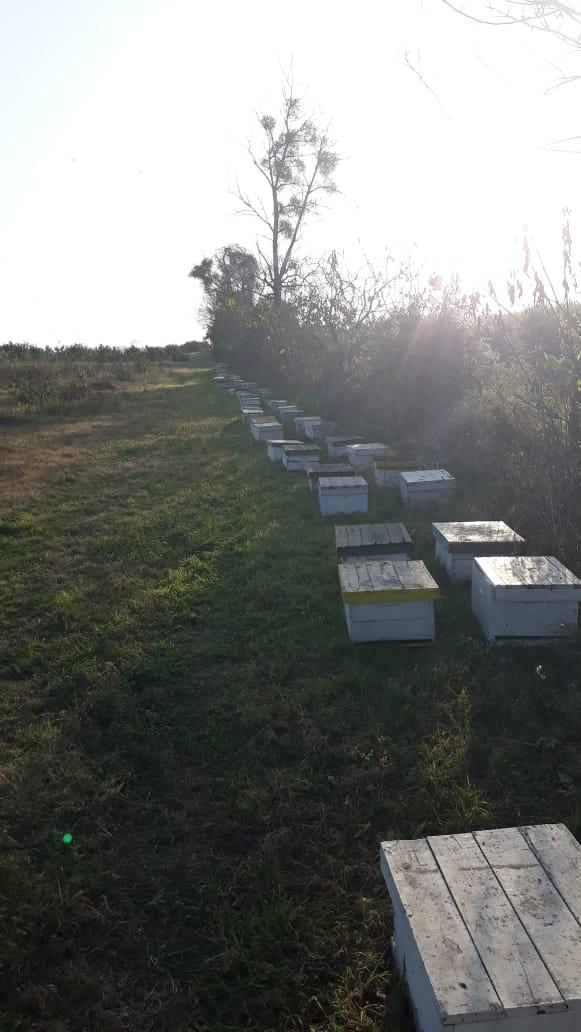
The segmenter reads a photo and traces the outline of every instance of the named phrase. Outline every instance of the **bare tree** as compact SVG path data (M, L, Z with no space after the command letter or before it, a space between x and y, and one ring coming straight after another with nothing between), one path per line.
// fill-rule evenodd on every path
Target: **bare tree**
M265 286L271 292L276 307L280 306L287 289L297 275L296 247L306 221L320 211L324 197L337 193L334 174L340 160L327 128L323 128L312 115L305 115L303 100L295 95L292 81L286 81L283 91L281 110L278 117L269 114L258 116L261 133L261 146L257 152L249 143L248 150L253 165L261 180L261 190L252 196L237 187L236 195L243 205L243 210L257 219L263 227L263 241L258 247Z

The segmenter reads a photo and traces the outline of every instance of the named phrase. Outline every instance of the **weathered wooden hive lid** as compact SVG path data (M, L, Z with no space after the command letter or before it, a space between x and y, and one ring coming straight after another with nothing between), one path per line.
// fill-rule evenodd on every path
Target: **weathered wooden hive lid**
M581 601L581 581L554 557L544 556L489 556L475 558L475 562L492 586L496 600L532 602L539 601Z
M350 604L362 604L386 602L401 602L433 599L439 597L439 587L421 560L377 560L364 558L339 566L339 576L343 601Z
M381 442L363 442L361 443L354 443L349 446L356 454L360 453L375 452L379 454L386 454L389 450L387 445Z
M297 440L292 440L284 438L274 438L272 439L267 439L265 443L268 445L280 447L284 445L295 445L303 443ZM280 424L277 425L280 426Z
M407 529L403 523L383 523L375 524L335 525L335 540L337 549L357 548L376 546L411 545L412 540Z
M316 454L320 453L320 448L316 445L312 445L301 442L298 443L284 442L283 447L283 451L292 454L300 453L307 454Z
M512 1018L519 1028L533 1028L544 1013L555 1013L554 1023L546 1027L560 1029L558 1013L581 1009L581 847L563 824L511 828L381 843L380 864L392 901L405 916L431 987L435 1008L442 1025L458 1027L487 1020L510 1031ZM413 997L413 975L409 977Z
M259 424L272 425L273 427L280 426L276 419L270 416L259 411L259 413L254 414L250 414L250 422L255 424Z
M470 546L490 543L512 545L524 543L524 538L514 531L503 521L453 521L451 522L437 522L432 524L433 536L439 539L448 545L450 551L470 550Z
M306 472L309 477L319 478L325 476L348 476L352 475L352 467L346 463L321 463L311 467L307 467Z
M302 415L304 416L297 417L303 422L318 423L322 422L322 417L318 416L312 416Z
M325 439L328 444L335 445L348 445L357 443L363 441L363 437L351 435L332 435L325 438Z
M319 479L319 488L323 490L345 491L350 489L353 490L367 489L367 481L361 476L351 474L342 476L324 476Z
M420 485L427 487L434 485L440 485L445 482L451 486L456 480L449 472L444 469L433 469L427 470L418 470L404 471L400 474L403 480L409 485Z

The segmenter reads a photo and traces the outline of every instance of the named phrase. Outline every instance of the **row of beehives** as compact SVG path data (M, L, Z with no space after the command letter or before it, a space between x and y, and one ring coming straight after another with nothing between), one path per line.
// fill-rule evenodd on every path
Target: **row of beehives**
M481 1032L491 1032L507 1022L514 1032L577 1032L581 1023L581 847L563 825L543 825L381 843L381 868L394 909L394 959L407 980L418 1032L446 1032L474 1023ZM483 573L483 586L494 583L495 572L485 565L499 560L504 571L498 599L500 616L503 590L508 604L520 606L531 613L531 588L537 604L546 609L549 603L536 557L525 560L515 555L479 556L478 550L518 552L524 541L504 524L434 523L436 553L453 579L468 579L474 565ZM361 524L334 528L344 592L360 595L353 608L353 629L367 621L357 619L356 607L363 615L370 603L360 596L392 590L400 594L419 587L411 576L411 538L402 524ZM261 436L259 423L249 419L255 439L268 441L270 459L284 459L283 437L269 438L272 427ZM419 599L401 606L396 598L385 603L394 610L405 609L408 618L430 625ZM569 590L571 575L561 567L555 583L551 572L549 595ZM311 490L320 482L322 470L317 460L306 470ZM512 581L522 562L532 564L523 584ZM361 557L365 559L367 582L362 581ZM389 587L390 574L399 581ZM434 590L428 581L424 590Z
M331 433L337 429L317 417L306 416L298 407L273 396L273 392L237 378L218 375L217 382L236 397L254 439L266 443L269 459L281 462L287 471L304 470L323 516L368 512L368 484L361 472L372 467L376 484L399 488L404 506L411 508L445 504L452 496L456 481L446 470L404 469L410 460L398 459L385 444L363 442L361 437ZM531 642L571 636L577 631L581 582L554 557L519 555L525 541L502 521L432 523L436 557L453 581L471 581L473 611L489 641ZM363 525L336 528L340 583L347 627L351 640L358 642L380 641L430 642L435 638L434 603L440 588L421 560L412 560L410 535L402 524ZM284 423L292 422L297 433L311 437L313 443L283 438ZM347 463L321 463L319 440L325 438L330 459L347 458Z

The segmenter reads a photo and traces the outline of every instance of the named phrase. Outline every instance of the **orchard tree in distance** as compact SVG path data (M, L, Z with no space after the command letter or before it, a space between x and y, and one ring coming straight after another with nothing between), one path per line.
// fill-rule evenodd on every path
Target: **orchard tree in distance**
M327 128L323 128L312 115L305 115L303 100L295 95L292 81L286 80L283 90L281 109L278 117L270 114L261 115L258 120L261 131L260 144L256 150L249 144L248 151L253 165L260 178L260 189L253 195L237 188L236 195L242 204L244 212L256 218L263 226L263 243L257 243L264 286L271 293L275 308L280 306L287 291L297 278L296 246L306 222L321 210L323 199L337 192L334 176L340 160Z

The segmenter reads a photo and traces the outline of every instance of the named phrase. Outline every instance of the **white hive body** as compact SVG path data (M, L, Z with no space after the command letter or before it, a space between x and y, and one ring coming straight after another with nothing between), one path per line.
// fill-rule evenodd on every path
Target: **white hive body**
M402 503L411 510L433 505L439 507L447 505L453 499L455 488L455 479L448 471L441 469L433 469L429 470L423 470L401 471L400 476L400 488Z
M433 641L435 630L433 600L439 596L439 587L429 573L423 562L414 560L382 560L371 558L354 559L339 564L339 577L347 627L350 639L355 642L387 641L424 644Z
M331 435L325 437L329 458L334 459L347 456L347 447L352 444L361 443L364 439L359 436L345 435Z
M284 458L283 449L285 445L294 444L299 445L301 442L297 440L288 440L282 437L280 433L270 435L266 440L267 450L267 456L270 461L282 463Z
M314 466L308 466L305 470L307 477L309 487L314 494L318 496L318 488L320 477L324 477L352 476L353 472L351 467L345 463L319 463Z
M294 422L295 428L297 433L307 436L306 431L308 425L319 425L322 421L321 417L315 416L308 416L302 415L300 416L294 416Z
M270 398L267 403L269 408L271 408L275 413L279 405L287 405L288 403L287 399L274 398Z
M335 538L337 557L343 561L359 560L363 558L379 560L406 560L411 559L412 549L412 539L403 523L382 523L380 524L358 524L339 526L335 526Z
M412 459L402 459L395 458L391 459L379 459L374 462L374 482L376 486L389 489L400 490L400 475L402 471L409 471L414 469L417 465L416 461Z
M579 623L579 604L581 600L581 581L554 557L540 556L492 556L474 558L472 572L472 609L479 622L485 636L490 642L531 644L576 636Z
M347 461L355 468L366 468L372 466L377 459L388 458L392 450L387 445L377 442L365 443L354 443L347 446Z
M283 429L282 425L273 419L268 422L252 423L251 429L253 438L258 442L264 442L270 439L279 437L282 433Z
M241 410L241 419L242 423L246 425L250 424L252 418L263 415L262 409L255 407L243 407Z
M294 421L296 417L303 416L304 414L302 410L296 406L288 406L284 407L279 407L278 411L279 413L279 418L284 422L288 422L294 425Z
M368 511L368 485L363 477L354 475L352 471L349 475L328 477L321 477L318 482L318 497L320 513L324 517L340 514L348 514Z
M283 446L283 465L286 470L290 472L295 471L304 471L308 466L317 464L319 460L320 450L318 446L314 445L285 443Z
M581 847L563 825L540 825L381 843L380 866L393 906L395 960L407 982L419 1032L577 1032L581 1027Z
M305 436L311 439L317 439L321 440L336 432L337 426L336 424L328 421L322 420L317 423L310 423L305 426Z
M524 539L502 521L472 521L464 522L432 523L432 531L435 541L435 555L446 569L453 582L471 581L473 561L476 556L506 555L517 554L523 550Z

